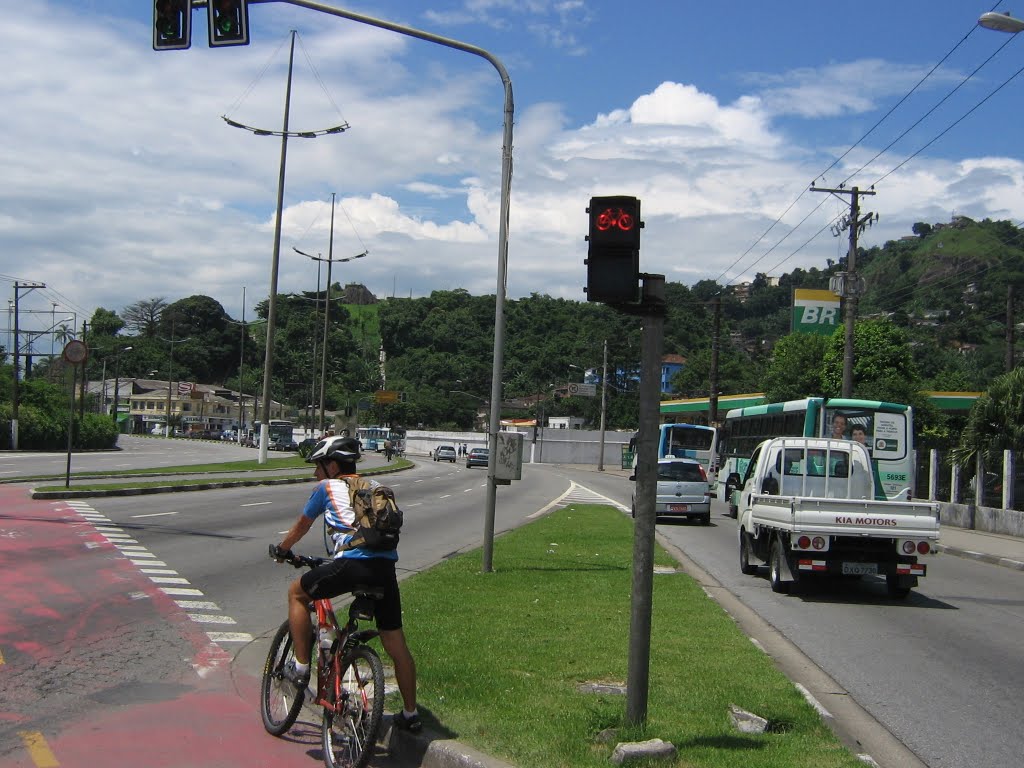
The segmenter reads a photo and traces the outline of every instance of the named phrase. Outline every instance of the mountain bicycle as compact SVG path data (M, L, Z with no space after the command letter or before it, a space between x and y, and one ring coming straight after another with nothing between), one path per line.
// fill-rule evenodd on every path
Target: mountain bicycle
M279 628L271 644L263 671L260 705L264 727L271 735L280 736L292 727L307 697L322 709L322 750L327 768L362 768L373 754L382 722L385 691L383 665L376 651L365 643L379 634L376 629L358 630L358 622L372 620L375 602L384 595L380 590L366 586L357 586L352 591L354 599L349 608L349 617L345 626L340 626L330 600L325 598L313 601L310 607L313 621L313 645L316 655L316 690L300 691L282 675L285 666L295 656L287 619ZM298 568L303 567L314 568L329 561L323 558L293 555L283 560ZM270 545L270 556L276 560L275 546Z

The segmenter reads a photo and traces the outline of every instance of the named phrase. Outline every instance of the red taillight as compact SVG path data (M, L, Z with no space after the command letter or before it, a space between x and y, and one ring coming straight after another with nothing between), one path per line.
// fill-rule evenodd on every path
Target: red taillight
M812 545L814 549L819 550L824 549L826 543L823 537L818 536L813 539Z
M702 480L702 481L707 482L708 479L707 474L703 466L699 465L699 469L701 474Z
M930 551L930 543L926 541L922 541L917 544L917 552L922 555L928 554Z
M805 549L809 548L811 544L811 540L808 536L804 535L799 537L798 542L798 547L801 549Z
M916 551L916 546L914 542L908 540L903 542L902 547L904 554L912 554Z

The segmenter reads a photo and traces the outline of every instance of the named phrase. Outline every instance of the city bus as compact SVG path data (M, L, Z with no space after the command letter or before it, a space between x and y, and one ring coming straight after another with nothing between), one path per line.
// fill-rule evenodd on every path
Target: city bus
M713 426L684 423L666 423L660 425L659 429L657 458L693 458L700 462L706 472L710 486L713 490L717 481L719 456L718 437L719 429ZM633 454L633 468L636 468L636 435L630 442L630 450Z
M280 443L288 445L294 442L294 425L292 421L281 419L271 419L268 423L268 448ZM250 431L249 442L254 445L257 445L260 438L261 430L261 422L257 420L253 422L253 427Z
M910 500L913 495L915 470L914 451L913 412L909 405L866 400L817 397L779 403L765 404L733 409L726 414L719 445L719 471L726 479L735 473L743 477L753 450L761 441L775 437L837 437L865 442L871 454L876 476L875 485L875 499ZM728 497L727 482L719 487L719 499L732 504Z
M384 443L389 437L391 431L389 427L379 426L365 426L357 428L357 437L360 442L363 452L382 452L384 449Z

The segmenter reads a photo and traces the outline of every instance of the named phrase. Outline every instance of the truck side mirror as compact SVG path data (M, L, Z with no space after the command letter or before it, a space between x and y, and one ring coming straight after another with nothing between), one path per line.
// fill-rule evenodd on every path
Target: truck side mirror
M729 474L726 480L726 493L728 494L741 487L741 479L739 474L734 472Z

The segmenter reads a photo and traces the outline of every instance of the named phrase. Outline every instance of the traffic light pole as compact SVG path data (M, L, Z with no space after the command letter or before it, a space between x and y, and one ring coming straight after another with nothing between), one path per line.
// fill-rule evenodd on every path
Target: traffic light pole
M639 308L630 311L643 317L641 374L636 476L636 515L634 527L631 603L627 680L626 722L631 725L640 725L646 720L649 688L650 647L653 594L653 563L656 520L655 507L657 476L660 403L660 380L665 307L664 275L643 275L642 301Z

